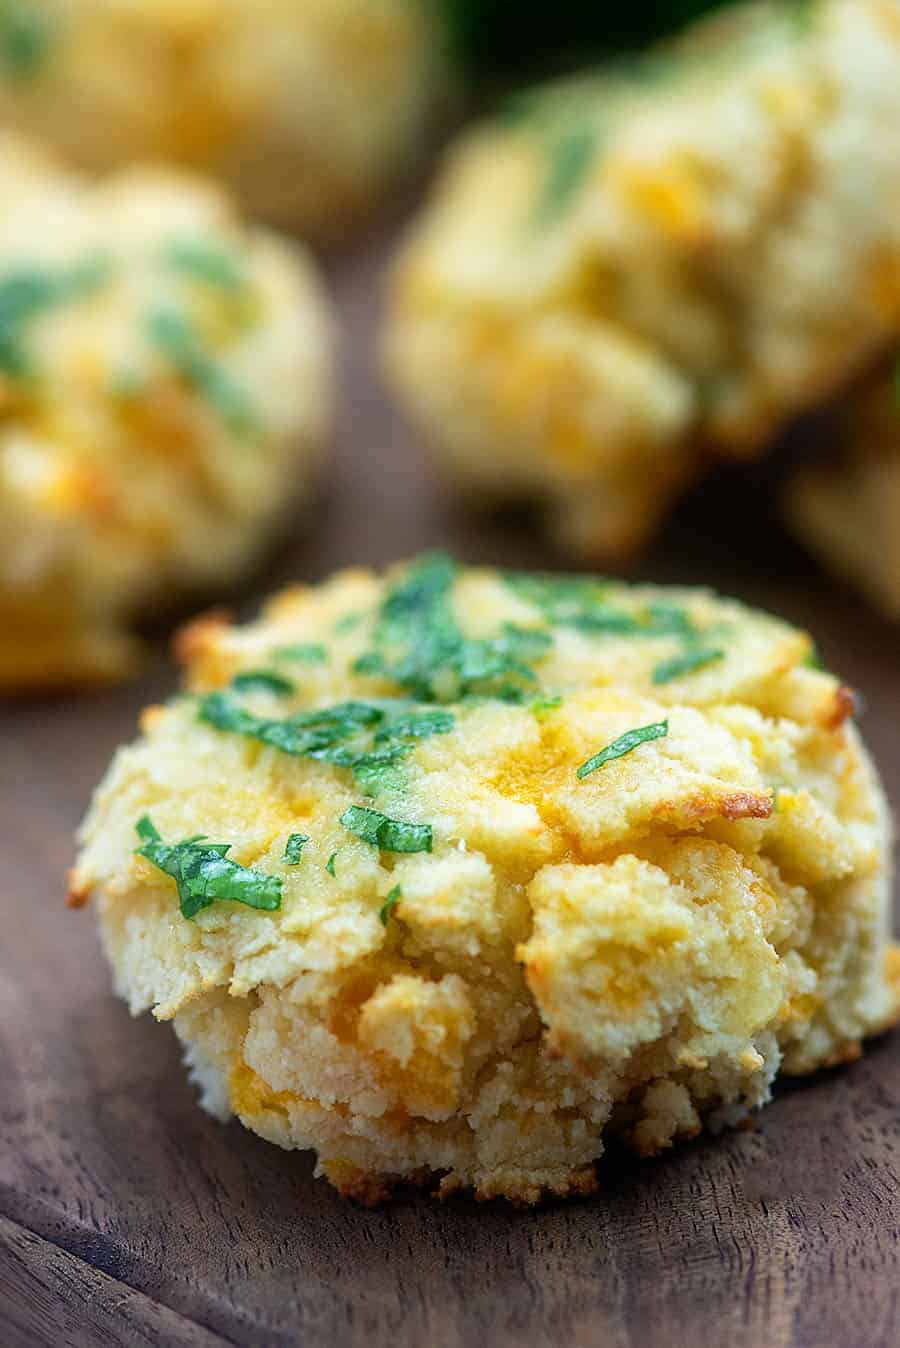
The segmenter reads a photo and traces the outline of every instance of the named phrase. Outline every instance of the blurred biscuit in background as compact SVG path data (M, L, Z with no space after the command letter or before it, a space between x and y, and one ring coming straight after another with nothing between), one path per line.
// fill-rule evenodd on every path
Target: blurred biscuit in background
M842 410L837 431L841 447L837 459L801 470L789 485L787 497L788 518L797 533L822 560L858 587L888 618L900 619L900 392L896 370L854 396Z
M128 673L137 651L128 627L138 613L233 582L260 558L278 521L307 490L330 422L332 343L331 317L311 264L300 251L262 231L248 232L218 188L173 171L136 169L96 185L64 172L23 143L7 136L0 139L0 620L0 691L102 681Z
M425 114L441 84L442 29L433 12L436 0L184 0L6 0L0 8L0 125L36 136L85 171L107 171L136 159L162 158L223 179L245 209L278 225L321 234L343 229L405 162L421 139Z
M398 259L391 289L384 348L390 381L452 480L478 500L525 499L543 505L561 542L571 553L616 560L645 544L673 500L712 455L757 456L792 418L842 389L895 338L900 321L900 23L897 6L884 0L824 0L813 4L741 6L705 22L678 41L640 59L522 96L502 117L466 136L449 158L429 206Z

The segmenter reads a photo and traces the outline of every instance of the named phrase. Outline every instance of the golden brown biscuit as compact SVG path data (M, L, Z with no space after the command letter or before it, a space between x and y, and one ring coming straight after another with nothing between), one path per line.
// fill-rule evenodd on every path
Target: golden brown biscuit
M6 0L0 8L0 124L40 138L82 169L105 172L143 159L162 159L221 179L251 213L304 232L327 233L344 228L413 154L443 78L440 28L430 0L152 0Z
M477 130L452 152L430 204L400 256L393 281L384 347L391 382L453 481L477 497L532 499L545 509L564 546L577 553L617 557L638 548L709 453L738 456L758 454L789 419L840 388L897 332L900 321L900 20L893 0L819 0L813 4L753 5L730 11L630 67L618 67L528 96L505 119Z
M741 1119L768 1099L773 1078L846 1058L896 1014L898 994L888 948L889 823L875 772L849 719L852 701L833 676L811 668L808 635L708 593L461 569L438 555L377 575L358 570L282 594L247 628L204 622L188 635L186 694L145 714L141 739L118 754L85 821L71 899L93 901L119 993L138 1011L173 1020L206 1105L285 1147L316 1148L320 1169L343 1193L371 1201L397 1180L439 1175L442 1194L463 1187L520 1201L589 1190L606 1136L619 1133L642 1154Z
M255 565L285 510L308 489L330 418L331 318L311 264L300 251L261 231L248 232L218 189L175 172L135 169L96 186L64 173L17 140L0 138L0 622L0 691L106 680L129 671L136 651L129 629L137 614L177 597L219 589Z
M790 485L787 498L789 519L799 536L838 573L854 583L888 618L900 619L900 390L896 371L853 397L839 414L835 435L841 445L836 459L800 471Z

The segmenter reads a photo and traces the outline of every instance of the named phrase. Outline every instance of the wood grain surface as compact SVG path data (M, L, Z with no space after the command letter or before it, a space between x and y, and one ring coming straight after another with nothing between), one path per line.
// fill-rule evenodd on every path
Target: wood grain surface
M611 1154L603 1164L600 1197L523 1212L462 1199L440 1206L415 1193L373 1212L346 1204L313 1176L310 1156L283 1153L232 1124L224 1128L200 1112L182 1071L172 1030L129 1015L111 996L90 913L65 911L62 898L74 829L115 746L134 735L137 710L175 686L161 645L141 682L105 695L29 702L0 710L0 917L0 1341L1 1345L290 1344L365 1346L607 1345L611 1348L814 1348L851 1345L894 1348L900 1338L900 1034L884 1038L855 1066L782 1087L753 1130L699 1141L650 1163ZM334 468L309 525L235 603L249 613L263 593L289 578L318 578L339 564L384 562L434 544L448 546L464 558L551 568L562 565L529 521L470 518L439 495L419 452L380 391L372 353L385 237L332 270L344 323L343 394ZM707 583L780 612L816 631L825 659L863 692L869 709L864 724L895 801L900 801L900 637L818 573L780 534L766 479L725 475L686 502L641 570L642 576Z

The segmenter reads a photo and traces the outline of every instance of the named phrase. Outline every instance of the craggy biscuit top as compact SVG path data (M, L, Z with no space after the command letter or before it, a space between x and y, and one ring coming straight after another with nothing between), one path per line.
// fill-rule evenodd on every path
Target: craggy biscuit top
M262 532L307 481L330 416L331 325L313 268L300 252L260 231L248 232L217 188L164 170L137 169L97 186L67 174L16 139L0 139L0 610L13 636L0 659L0 685L54 680L54 669L113 669L125 659L125 639L111 630L126 615L164 595L220 582L251 562L262 546Z
M466 135L451 155L429 205L399 257L391 294L385 353L392 381L458 481L487 494L540 496L559 516L559 531L568 547L598 554L625 552L644 539L675 492L698 473L701 450L738 455L760 451L787 420L842 386L896 334L900 320L900 24L894 0L814 0L813 4L749 5L729 10L643 58L520 97L501 118Z
M815 668L807 635L709 593L460 568L439 554L377 576L358 570L281 594L246 628L202 619L182 636L188 690L169 705L145 712L142 740L119 754L86 820L72 898L95 897L119 989L133 1007L175 1019L211 1105L235 1110L251 1126L284 1145L317 1146L325 1172L347 1193L377 1195L381 1176L448 1170L448 1181L518 1198L582 1187L616 1101L634 1103L620 1123L641 1151L665 1145L715 1107L742 1109L763 1101L780 1062L797 1071L855 1052L860 1036L886 1020L893 1005L885 976L886 820L882 798L848 717L853 701L832 676Z

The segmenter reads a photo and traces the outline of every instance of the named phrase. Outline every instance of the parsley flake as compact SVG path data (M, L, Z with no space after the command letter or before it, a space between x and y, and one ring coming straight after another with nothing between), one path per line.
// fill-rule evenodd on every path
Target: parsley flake
M0 0L0 63L10 77L17 81L25 81L35 76L46 58L51 41L51 26L47 17L36 11L33 0Z
M110 272L109 260L101 254L90 254L71 267L54 269L35 265L23 265L0 276L0 372L12 378L25 378L33 373L31 360L24 343L27 325L49 310L93 293L108 279Z
M291 833L287 839L283 856L283 860L289 865L297 865L301 860L303 848L309 840L309 835L305 835L301 833Z
M659 664L653 669L652 682L656 685L661 685L694 672L724 658L724 651L718 648L697 648L686 650L681 654Z
M383 926L387 927L392 911L402 896L402 889L400 885L395 885L388 894L384 903L379 911L379 918Z
M375 810L358 806L351 806L340 816L340 822L347 830L362 840L384 851L407 853L432 851L433 833L431 826L395 820Z
M294 643L275 648L272 652L273 657L280 659L301 661L307 663L322 663L327 660L328 654L325 646L317 643Z
M619 758L629 753L642 744L668 735L668 720L630 730L606 746L579 767L576 774L579 779L583 779L608 762Z
M330 855L325 867L325 868L330 876L335 877L335 861L337 854L337 850Z
M540 697L532 701L529 705L529 709L534 716L539 720L544 719L547 714L559 708L563 703L562 697L558 695Z
M280 695L288 695L295 692L295 686L293 682L276 672L263 669L256 669L239 672L231 681L231 687L240 692L262 689Z
M190 278L213 286L223 291L234 294L242 290L247 282L240 265L231 254L214 241L202 238L179 237L169 240L162 250L162 260L169 268Z
M243 867L226 857L231 844L209 842L201 835L175 843L164 843L149 817L145 815L137 822L136 831L143 844L135 851L175 881L182 916L189 920L217 901L235 901L258 910L273 911L281 907L282 878Z
M597 131L592 125L576 125L567 128L549 144L547 169L539 198L534 213L534 224L539 227L545 227L560 217L572 203L585 183L597 151Z
M227 428L236 436L251 437L259 432L260 424L254 407L245 391L217 362L204 346L198 333L183 314L173 308L160 308L151 311L145 318L145 331L150 342L169 362L183 380L207 399Z

